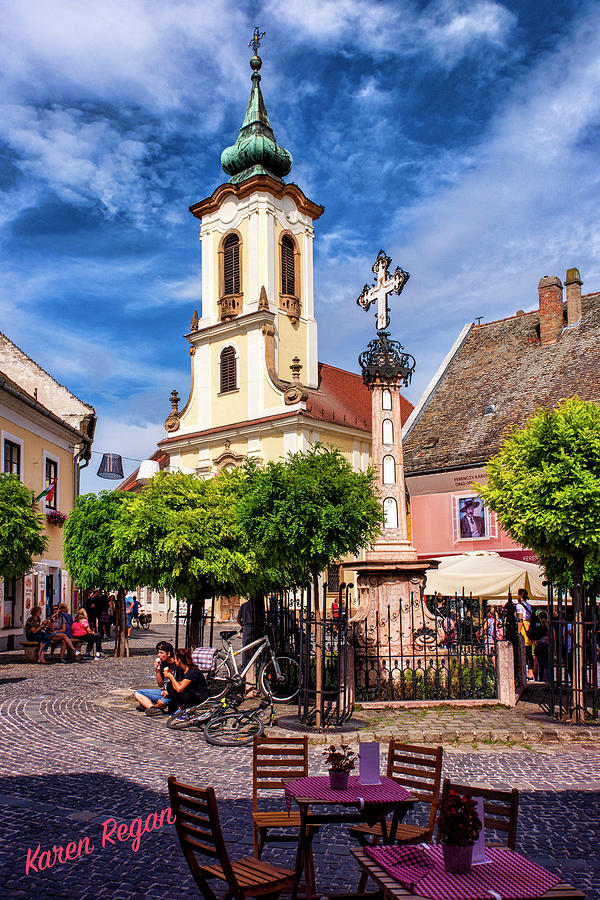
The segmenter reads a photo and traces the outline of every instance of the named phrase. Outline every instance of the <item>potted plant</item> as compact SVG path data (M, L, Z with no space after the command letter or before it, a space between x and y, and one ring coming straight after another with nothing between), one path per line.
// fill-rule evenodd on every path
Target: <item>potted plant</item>
M455 874L463 874L471 871L473 846L478 837L482 824L476 810L476 804L472 797L461 795L455 791L450 790L442 801L437 819L438 839L443 844L444 864L447 872Z
M68 515L61 512L57 510L51 510L46 513L46 518L49 524L55 525L62 528L64 524L68 517Z
M355 762L358 757L356 753L347 745L342 744L339 751L334 744L322 752L329 767L329 777L330 785L333 790L346 790L348 783L349 773L355 766Z

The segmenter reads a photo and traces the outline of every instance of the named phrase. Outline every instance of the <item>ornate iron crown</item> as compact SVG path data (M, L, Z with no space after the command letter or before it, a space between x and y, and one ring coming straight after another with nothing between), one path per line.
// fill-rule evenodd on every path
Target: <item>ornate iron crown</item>
M368 343L367 349L360 354L358 361L361 368L365 386L378 382L393 384L402 383L405 387L410 383L416 364L414 357L404 351L403 346L397 341L390 339L389 332L381 330L377 332L377 338Z

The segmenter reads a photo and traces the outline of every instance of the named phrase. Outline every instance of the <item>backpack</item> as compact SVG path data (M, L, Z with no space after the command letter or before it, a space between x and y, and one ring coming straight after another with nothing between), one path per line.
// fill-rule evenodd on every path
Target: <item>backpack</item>
M536 641L545 636L545 630L538 617L536 609L532 609L530 618L528 636L531 641Z

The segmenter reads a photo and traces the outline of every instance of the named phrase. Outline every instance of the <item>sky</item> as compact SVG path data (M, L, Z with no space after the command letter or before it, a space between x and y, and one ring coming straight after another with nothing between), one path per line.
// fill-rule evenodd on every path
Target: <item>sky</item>
M357 356L373 336L373 321L355 304L380 248L412 276L400 297L391 297L391 332L418 361L407 397L415 403L466 322L489 321L536 307L538 279L579 267L586 291L600 290L599 141L600 133L600 6L597 2L462 0L297 0L236 3L225 0L27 0L5 0L0 38L0 329L64 385L97 410L96 450L122 453L127 474L156 449L174 387L185 401L190 381L187 333L194 308L201 308L199 223L187 210L228 179L219 166L221 150L236 140L250 94L249 42L255 25L267 33L260 48L263 95L277 140L294 154L291 180L326 211L315 225L315 292L320 361L358 372ZM82 474L82 492L115 486L95 477L99 454Z

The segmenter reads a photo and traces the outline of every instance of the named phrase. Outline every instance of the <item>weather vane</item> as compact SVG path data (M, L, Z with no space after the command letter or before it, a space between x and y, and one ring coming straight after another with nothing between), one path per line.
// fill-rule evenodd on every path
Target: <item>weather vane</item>
M267 32L260 32L259 28L257 25L254 30L253 39L249 42L248 47L253 49L254 55L258 55L258 49L260 46L262 40L265 36Z

